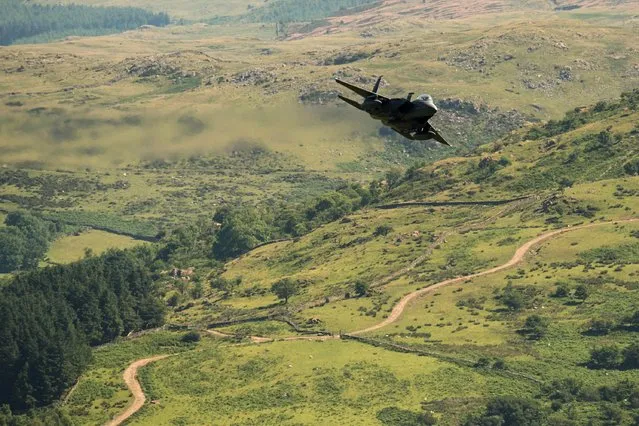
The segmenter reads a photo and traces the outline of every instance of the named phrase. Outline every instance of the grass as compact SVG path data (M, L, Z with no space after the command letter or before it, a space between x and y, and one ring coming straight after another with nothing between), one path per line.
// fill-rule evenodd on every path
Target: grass
M590 123L554 137L528 141L524 128L466 158L464 150L508 131L511 118L500 113L515 107L525 119L559 118L565 110L612 97L639 82L629 71L636 60L637 31L608 16L604 21L531 13L439 21L437 28L425 27L419 19L390 20L371 29L373 37L363 38L349 16L335 34L289 40L273 40L273 26L177 26L33 46L12 46L2 51L5 75L0 85L0 147L9 170L28 170L20 184L1 185L2 210L29 209L71 224L151 237L160 229L211 215L220 205L294 203L348 181L367 182L392 166L451 156L426 167L385 196L384 202L423 200L486 200L528 195L537 197L515 205L364 210L291 241L264 246L226 264L224 278L242 277L242 285L227 299L205 285L205 297L193 301L187 295L178 309L170 310L168 322L201 326L219 320L284 313L305 327L349 332L379 323L403 295L448 278L479 271L504 263L522 243L553 227L636 216L639 209L639 177L623 176L621 167L636 145L637 112L629 110L594 117ZM597 316L620 318L636 309L637 262L621 265L584 264L583 254L606 245L617 249L637 240L629 235L638 225L607 225L563 235L544 244L519 267L445 288L411 303L399 321L370 335L436 354L430 357L396 352L351 341L293 341L233 346L231 342L206 335L196 347L183 346L178 333L159 333L95 349L93 363L64 407L80 425L104 423L132 399L121 380L122 371L135 359L159 353L180 353L144 369L139 375L152 401L132 420L132 424L374 424L389 406L420 413L422 402L445 424L457 424L489 396L507 394L539 398L539 386L514 374L530 375L546 383L557 378L576 377L591 385L611 384L623 378L639 380L636 371L592 371L582 366L591 347L607 343L628 344L636 335L618 329L603 337L583 334L588 320ZM377 126L367 117L334 102L300 105L301 93L335 90L334 73L350 80L382 74L389 83L383 94L402 96L410 89L429 91L438 102L449 97L489 106L464 116L443 108L435 123L461 148L455 151L398 146L379 137ZM55 242L49 255L56 262L76 260L87 246L95 251L134 244L132 239L94 230ZM249 3L239 0L225 3L153 3L179 19L241 13ZM496 297L508 282L537 289L537 300L520 312L508 312ZM284 337L295 333L284 323L269 321L222 328L229 333ZM567 210L553 223L543 204L555 193L577 206L597 208L591 218ZM607 129L623 137L610 154L586 150L579 140ZM535 342L518 334L527 316L538 312L552 321L546 336ZM272 283L287 276L299 282L302 290L283 307L269 291ZM585 302L548 296L563 281L572 289L585 281L591 294ZM504 359L505 372L446 361L438 354L465 360ZM364 52L370 58L343 66L323 64L341 53ZM478 162L485 156L509 160L486 177ZM375 284L367 297L353 297L357 280ZM428 253L414 269L387 281L383 280ZM176 290L173 279L158 284L167 296ZM333 298L333 302L303 310L306 302ZM571 66L572 79L558 81L560 68ZM595 420L592 413L577 412L577 423ZM393 228L387 236L373 235L381 224ZM559 179L568 175L574 184L559 190ZM568 151L580 154L572 164L565 161ZM432 242L443 234L446 238L430 251ZM140 0L132 5L152 6Z
M396 406L418 412L420 401L445 398L456 385L473 383L457 393L470 398L496 392L504 380L498 377L489 377L430 358L394 353L352 342L329 341L325 342L282 342L258 346L254 345L221 348L207 343L200 345L200 350L169 359L161 364L151 366L147 377L159 404L148 407L135 418L135 424L205 423L210 424L333 424L337 421L353 424L374 424L377 413L388 406ZM197 371L186 366L199 365Z
M7 101L24 102L23 107L0 106L0 111L10 119L3 148L11 148L3 160L14 165L34 160L49 167L118 167L142 158L164 158L222 151L239 138L257 139L271 149L292 154L313 171L336 170L340 164L365 161L367 169L380 168L367 159L389 149L377 135L377 125L365 116L331 101L322 105L300 107L299 96L304 90L337 91L331 76L341 70L355 77L383 73L392 86L384 88L384 94L403 95L410 89L429 91L438 101L452 96L506 110L513 108L536 118L556 118L570 108L612 97L632 86L633 77L621 78L632 66L631 60L619 64L607 52L621 52L636 41L636 33L622 26L615 28L558 18L548 22L544 14L525 18L506 16L486 24L478 18L456 22L441 22L437 32L409 24L379 38L363 39L353 31L322 37L318 48L316 37L293 41L257 40L248 37L265 30L252 26L231 26L244 34L224 35L225 26L193 26L131 32L117 36L76 39L54 44L27 47L42 62L54 51L63 55L55 64L48 64L41 77L32 69L7 74L5 88L0 91L26 93L7 97ZM437 124L446 133L455 134L454 146L472 145L482 140L482 132L474 133L476 128L496 129L504 126L504 122L478 122L469 129L451 126L451 113L443 111ZM345 67L320 65L324 59L343 51L362 51L374 57L354 64L363 71L353 71ZM127 71L133 65L147 66L152 57L178 72L159 71L141 84L139 75ZM557 67L570 65L587 57L590 64L573 72L579 76L556 85ZM194 114L207 125L199 134L185 132L177 119L184 114ZM538 76L552 83L548 89L525 89L523 81ZM18 55L7 59L7 69L17 69L23 63L21 45L10 49ZM56 114L83 119L83 125L60 126ZM237 80L242 72L263 74L266 82ZM141 118L134 126L119 123L123 115ZM436 149L422 154L427 158L437 158L450 151ZM478 72L479 55L488 58L485 72ZM79 66L83 55L91 55L92 66ZM574 34L592 34L605 33L605 37L585 39ZM76 85L79 78L90 87L63 90ZM48 109L37 117L27 111L42 107ZM517 59L505 62L496 59L508 53ZM26 96L27 92L54 91L46 95ZM453 59L468 54L472 57L456 63ZM422 45L427 42L433 48L424 54ZM568 49L555 47L561 41ZM480 117L493 116L486 110ZM527 52L530 43L536 50ZM487 47L475 50L475 44ZM174 78L184 73L190 77Z
M98 255L111 248L124 249L136 246L142 242L129 237L110 233L102 231L92 230L76 235L65 236L54 241L51 246L47 255L49 262L61 264L73 262L82 259L85 255L86 249L90 249L94 255Z
M175 333L157 332L136 339L103 346L93 350L93 359L86 373L80 378L76 387L63 405L64 409L77 424L100 424L106 422L123 410L132 400L132 396L124 384L122 374L127 366L132 362L141 358L161 354L170 354L179 353L194 347L180 342L180 335Z

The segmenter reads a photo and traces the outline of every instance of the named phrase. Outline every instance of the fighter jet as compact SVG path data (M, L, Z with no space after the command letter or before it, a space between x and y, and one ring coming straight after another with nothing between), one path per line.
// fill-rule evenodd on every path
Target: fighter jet
M432 127L428 122L438 111L430 95L424 94L412 99L414 93L409 93L406 98L388 98L378 94L382 76L376 82L372 91L364 89L338 79L336 82L363 97L364 101L360 103L340 95L339 98L356 108L362 111L369 113L372 118L379 120L385 125L410 140L428 140L432 139L442 144L450 146L437 130Z

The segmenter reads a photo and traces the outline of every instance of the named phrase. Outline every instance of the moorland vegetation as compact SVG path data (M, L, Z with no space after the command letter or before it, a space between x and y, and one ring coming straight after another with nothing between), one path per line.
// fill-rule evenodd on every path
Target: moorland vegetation
M19 0L1 0L0 5L2 12L0 19L0 45L8 45L18 42L30 42L45 41L71 35L92 35L105 34L137 28L143 25L166 26L170 20L168 15L164 13L154 13L138 8L94 7L73 4L69 5L54 5L54 6L26 3Z

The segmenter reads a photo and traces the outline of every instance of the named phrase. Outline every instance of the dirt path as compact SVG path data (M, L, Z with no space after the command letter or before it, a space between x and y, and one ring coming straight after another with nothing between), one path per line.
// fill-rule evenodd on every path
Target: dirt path
M398 320L406 307L412 300L446 286L479 277L492 274L512 267L521 262L526 254L535 246L540 243L551 238L567 232L604 225L609 225L615 223L627 223L639 221L639 218L610 222L594 223L572 227L568 227L544 233L529 241L517 249L512 258L507 262L501 265L478 273L446 280L425 288L418 290L403 297L393 309L390 315L383 321L367 328L348 333L354 335L361 334L377 330L389 325Z
M336 339L340 337L336 335L298 335L294 336L290 336L278 338L270 338L258 336L248 336L253 343L266 343L278 341L288 341L305 340L322 341ZM226 333L221 332L216 330L206 330L206 332L217 337L221 337L226 338L234 337L234 335Z
M519 247L509 261L499 266L480 272L466 276L449 279L411 293L403 297L384 321L364 329L348 333L354 335L362 334L380 329L389 325L398 320L409 303L419 297L449 285L466 281L479 277L499 272L512 267L523 261L526 254L537 245L556 236L569 232L593 227L606 225L639 222L639 218L635 218L608 222L602 222L564 228L547 232L536 237ZM106 426L117 426L121 424L138 411L143 405L146 399L136 375L138 369L152 362L168 357L170 355L161 355L138 360L132 363L125 371L123 375L125 382L134 396L134 402L116 418L106 424ZM250 336L251 341L255 343L264 343L278 341L293 341L297 340L322 341L341 338L340 337L327 335L321 336L310 335L312 336L291 336L278 339L255 336ZM232 335L214 330L206 330L209 334L219 337L232 337Z
M153 357L141 359L134 362L124 371L123 376L125 383L133 395L134 399L133 403L124 411L115 418L106 424L106 426L117 426L121 424L138 411L143 405L146 399L145 395L137 378L137 373L138 369L148 364L168 357L170 355L159 355Z

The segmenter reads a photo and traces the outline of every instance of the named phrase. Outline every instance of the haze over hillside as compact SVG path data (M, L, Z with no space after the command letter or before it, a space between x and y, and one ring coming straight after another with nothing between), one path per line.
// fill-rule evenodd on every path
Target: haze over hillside
M301 424L422 425L631 425L639 422L639 243L639 9L634 1L617 0L495 0L465 1L380 0L158 1L138 0L0 1L0 237L0 424L297 425ZM390 98L429 92L439 109L431 122L453 146L408 140L342 101L336 77L370 90L381 75L380 93Z

